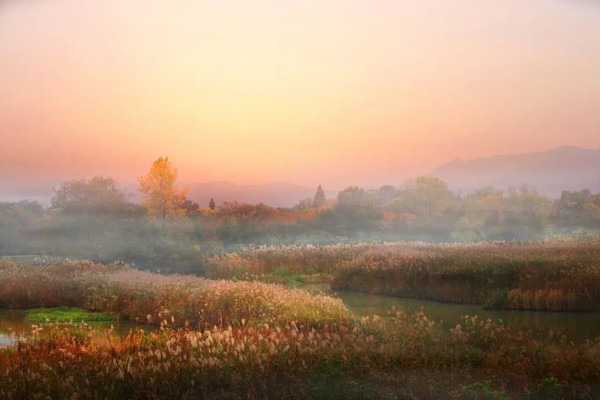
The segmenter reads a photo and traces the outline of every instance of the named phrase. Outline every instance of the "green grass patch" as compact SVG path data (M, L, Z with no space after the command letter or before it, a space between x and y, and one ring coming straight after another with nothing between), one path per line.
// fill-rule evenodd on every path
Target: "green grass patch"
M30 322L84 322L117 321L119 316L100 312L91 312L81 308L59 307L54 308L42 308L30 309L26 311L26 320Z

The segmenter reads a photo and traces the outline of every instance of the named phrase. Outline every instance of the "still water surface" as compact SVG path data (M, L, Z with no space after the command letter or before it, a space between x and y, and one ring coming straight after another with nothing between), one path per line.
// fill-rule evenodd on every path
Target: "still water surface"
M4 309L0 309L0 347L14 345L18 339L32 332L34 324L44 327L40 334L44 334L50 331L54 325L46 323L29 322L25 320L25 310ZM105 337L108 330L112 329L112 333L114 337L126 336L130 331L136 328L141 328L147 331L157 329L156 327L128 321L110 321L106 322L91 322L86 324L95 330L97 335ZM75 323L71 324L60 324L59 327L72 327L75 329L80 323Z
M556 334L565 334L568 339L577 342L581 342L587 339L593 340L600 335L600 313L554 312L503 310L485 310L480 306L452 304L421 300L396 298L391 296L373 295L350 291L332 291L327 283L322 284L308 284L300 287L311 292L320 292L340 298L351 311L358 316L369 316L378 315L385 318L394 306L396 310L411 313L422 309L428 317L437 322L442 320L442 327L449 329L460 323L464 325L461 317L465 315L476 315L481 319L490 319L496 322L502 322L508 326L531 331L537 338L546 337L551 330Z

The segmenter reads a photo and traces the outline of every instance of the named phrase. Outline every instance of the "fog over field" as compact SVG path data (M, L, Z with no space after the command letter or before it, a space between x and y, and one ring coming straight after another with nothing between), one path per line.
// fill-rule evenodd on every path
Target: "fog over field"
M0 0L0 399L360 399L597 400L600 395L600 3L596 0L423 0L419 1L275 0L170 1L150 0Z

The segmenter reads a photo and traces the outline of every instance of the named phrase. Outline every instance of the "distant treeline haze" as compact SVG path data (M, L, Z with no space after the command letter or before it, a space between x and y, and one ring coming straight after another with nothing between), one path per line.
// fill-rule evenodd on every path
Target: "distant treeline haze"
M340 192L335 199L325 199L322 188L318 188L314 198L301 200L294 208L274 208L264 204L247 204L214 200L210 204L199 205L186 198L185 191L175 187L176 174L167 159L158 159L147 177L140 178L140 188L144 195L144 204L135 204L113 179L100 177L63 183L55 192L48 209L35 202L0 203L0 256L36 254L46 256L85 258L104 262L120 260L148 268L201 273L205 257L244 246L265 244L342 243L373 240L378 241L421 240L439 242L467 242L489 240L521 241L536 240L559 236L596 236L600 231L600 195L586 190L575 192L564 191L559 199L551 200L527 186L504 192L488 186L467 194L454 193L441 179L430 177L419 177L401 187L384 186L375 191L352 186ZM163 179L160 174L167 174L170 179Z

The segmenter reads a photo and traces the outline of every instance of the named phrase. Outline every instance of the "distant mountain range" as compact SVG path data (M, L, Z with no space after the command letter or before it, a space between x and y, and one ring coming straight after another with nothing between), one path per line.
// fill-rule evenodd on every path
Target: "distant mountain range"
M588 189L595 193L600 191L600 149L588 149L572 146L564 146L541 152L496 156L465 161L458 159L441 165L430 174L447 182L452 190L458 190L462 192L469 192L475 189L490 186L505 190L510 187L518 187L526 184L546 196L557 198L564 189L574 191L584 189Z
M494 156L466 161L456 160L441 165L429 175L438 177L447 182L452 190L466 193L482 187L492 186L504 190L510 187L518 187L526 184L546 196L557 198L563 190L580 190L586 188L595 193L600 192L600 149L588 149L571 146L564 146L542 152ZM179 186L189 188L188 198L203 206L207 206L212 197L218 205L225 201L235 201L254 204L261 203L276 207L292 207L304 198L313 198L317 187L306 187L284 182L279 182L264 184L242 185L224 181L189 184L183 183ZM23 199L36 200L46 206L50 204L54 188L60 185L59 181L40 182L29 187L23 182L13 182L6 180L0 180L0 201L17 201ZM142 201L136 183L120 183L120 187L130 192L132 201ZM324 187L327 199L335 198L338 192Z

